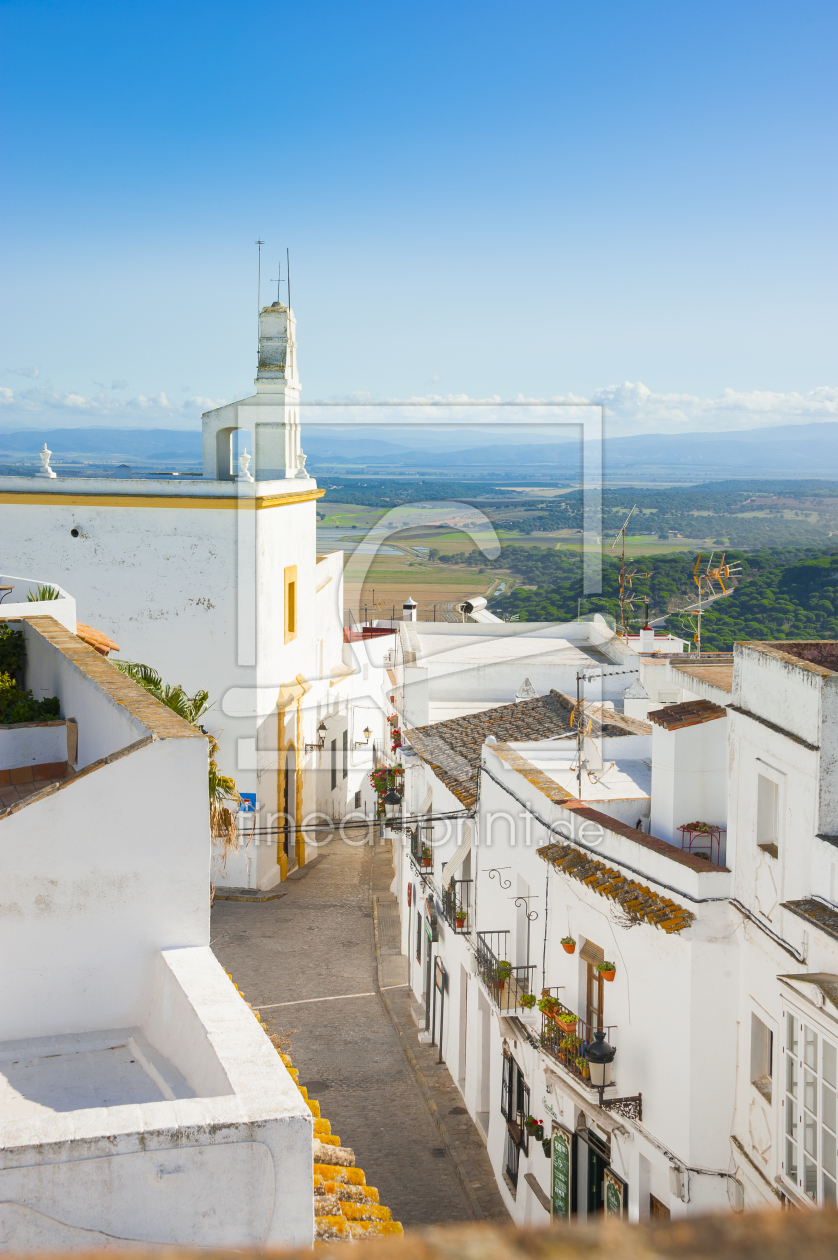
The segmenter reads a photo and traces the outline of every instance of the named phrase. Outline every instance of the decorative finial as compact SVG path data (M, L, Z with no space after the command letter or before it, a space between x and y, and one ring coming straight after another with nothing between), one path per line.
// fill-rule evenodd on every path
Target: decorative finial
M255 478L247 471L252 458L245 447L239 457L240 472L237 478L238 481L253 482Z
M42 449L39 453L39 457L41 462L41 467L36 476L44 478L56 478L56 474L50 467L50 460L52 452L47 447L45 442Z
M308 479L309 475L306 471L305 467L307 458L306 454L301 449L298 458L298 470L295 475L297 479Z

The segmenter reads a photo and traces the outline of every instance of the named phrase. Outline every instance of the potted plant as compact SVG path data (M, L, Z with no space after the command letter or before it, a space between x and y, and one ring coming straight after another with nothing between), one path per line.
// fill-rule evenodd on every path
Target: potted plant
M536 998L534 994L523 994L520 1000L520 1005L525 1009L530 1010L534 1008L536 1004Z
M581 1048L582 1043L580 1038L574 1034L567 1034L562 1040L560 1044L560 1048L568 1053L575 1052Z
M467 911L458 908L455 913L455 920L457 929L461 929L465 927L467 916Z
M583 1055L579 1055L574 1059L574 1063L583 1078L588 1079L589 1075L589 1065L587 1060Z
M493 985L498 992L502 992L511 975L512 967L508 961L503 961L498 963L494 970L492 978Z
M570 936L566 936L561 939L561 944L563 948L569 955L575 953L576 943L575 939Z
M535 1120L533 1116L529 1115L526 1119L525 1126L527 1132L529 1136L533 1137L538 1141L543 1141L544 1137L544 1125L543 1120Z
M571 1012L562 1009L558 1009L553 1016L556 1023L567 1033L575 1033L578 1017Z
M558 1008L558 1004L557 1000L548 994L543 994L537 1004L538 1008L548 1019L552 1017L554 1013Z
M596 970L599 972L603 979L610 982L614 980L616 972L616 967L614 963L610 961L604 961L596 964Z

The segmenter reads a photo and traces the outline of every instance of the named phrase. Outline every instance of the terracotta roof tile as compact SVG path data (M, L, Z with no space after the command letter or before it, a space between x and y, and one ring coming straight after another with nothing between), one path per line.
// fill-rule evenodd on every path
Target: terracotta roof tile
M727 711L724 707L716 705L706 699L700 699L670 706L648 713L648 720L664 729L673 730L689 727L724 717Z
M110 651L120 651L119 646L104 633L77 621L76 626L76 635L102 655L107 656Z

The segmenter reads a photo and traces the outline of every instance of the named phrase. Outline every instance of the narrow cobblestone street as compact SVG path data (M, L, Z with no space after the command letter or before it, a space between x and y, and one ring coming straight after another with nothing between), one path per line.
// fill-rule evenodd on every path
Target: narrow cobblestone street
M462 1099L446 1068L436 1064L437 1049L419 1045L405 985L407 960L398 951L397 923L390 844L348 844L337 838L322 847L317 859L288 878L276 900L252 904L217 900L212 911L212 946L219 960L272 1031L288 1037L301 1084L318 1100L344 1145L352 1147L368 1181L406 1228L442 1222L508 1218L495 1183L481 1137L462 1107Z

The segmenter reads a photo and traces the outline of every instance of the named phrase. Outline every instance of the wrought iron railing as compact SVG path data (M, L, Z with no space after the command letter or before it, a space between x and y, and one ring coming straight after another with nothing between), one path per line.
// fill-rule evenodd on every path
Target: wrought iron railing
M419 873L432 873L434 864L434 856L431 848L423 837L421 827L417 826L411 829L410 836L410 855L414 865Z
M489 991L496 1006L502 1011L513 1011L522 1006L522 999L531 993L536 965L524 966L514 966L507 959L509 931L477 933L477 957L478 973Z
M542 991L542 1001L546 1000L550 1005L548 1010L542 1010L541 1044L543 1049L565 1069L580 1080L590 1083L590 1076L585 1050L593 1039L596 1028L577 1016L552 995L548 988ZM600 1025L608 1044L615 1046L616 1026Z
M456 933L467 934L471 931L471 900L472 880L452 880L442 891L442 910L443 916L448 924Z

